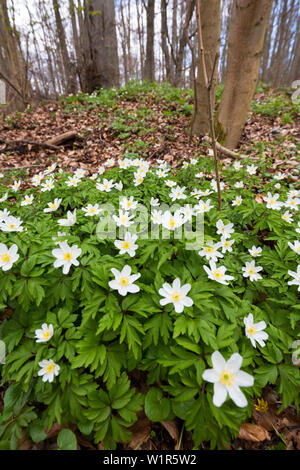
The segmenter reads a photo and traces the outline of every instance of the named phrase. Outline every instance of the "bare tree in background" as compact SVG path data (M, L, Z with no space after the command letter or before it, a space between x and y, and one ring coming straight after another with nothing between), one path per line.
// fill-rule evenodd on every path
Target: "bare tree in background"
M250 108L251 101L253 97L257 83L265 33L272 5L272 0L236 0L233 7L229 33L228 56L225 78L224 91L222 96L218 118L222 131L226 146L232 149L236 148Z
M154 26L155 4L155 0L148 0L146 5L147 17L147 33L146 54L144 68L143 77L150 81L155 81L155 70L154 47Z
M0 7L0 78L5 81L8 90L7 95L8 104L7 109L15 109L22 110L29 101L32 93L31 86L28 80L28 76L25 62L20 47L20 43L15 30L10 21L7 4L7 0L1 0Z
M76 72L74 64L71 60L68 50L66 36L61 17L60 11L59 0L52 0L56 23L57 33L60 50L62 58L66 87L66 92L69 94L76 94L77 90L78 90L76 76Z
M204 1L200 2L202 26L202 33L205 61L207 70L207 74L211 79L211 104L213 111L215 107L215 94L218 75L218 71L217 66L213 69L216 57L219 56L221 25L221 19L220 0L212 0L208 3ZM191 133L196 134L204 135L210 131L209 114L209 107L207 89L207 85L203 71L202 51L199 51L198 58L197 77L195 91L195 100L197 103L192 121L192 126Z
M117 42L114 0L108 2L104 0L85 0L84 7L85 18L84 19L86 29L84 33L87 34L87 49L84 50L86 74L85 81L82 85L85 92L91 92L97 88L107 88L119 85L119 64Z

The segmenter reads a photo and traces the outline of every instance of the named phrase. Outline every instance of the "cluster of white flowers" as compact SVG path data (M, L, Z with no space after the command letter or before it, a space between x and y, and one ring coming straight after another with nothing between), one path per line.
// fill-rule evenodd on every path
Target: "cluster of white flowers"
M171 171L164 160L156 161L159 165L157 171L152 171L148 162L142 159L131 159L126 158L118 160L117 164L120 170L134 169L132 185L137 186L141 185L149 172L161 179L160 183L168 188L169 197L172 202L186 199L192 195L197 202L194 206L187 204L172 212L160 210L160 200L152 196L150 201L151 213L151 220L154 225L160 225L167 230L174 231L195 215L208 212L214 207L209 198L205 201L201 199L217 191L217 182L212 178L209 188L203 189L196 188L190 193L186 186L180 186L172 178ZM240 370L244 359L236 352L226 361L219 352L215 351L211 358L213 368L204 371L203 379L214 384L213 404L220 407L225 401L228 394L238 407L246 407L247 401L239 387L251 387L254 382L253 377ZM216 242L214 237L207 239L198 254L209 262L209 266L202 266L210 280L226 285L235 278L226 274L227 268L223 265L217 265L226 253L232 252L236 237L233 223L219 219L216 223ZM120 206L118 214L112 216L117 226L126 228L123 239L114 239L114 245L120 256L134 258L138 249L138 236L130 232L139 203L132 194L124 196L120 193ZM194 305L193 296L191 283L182 284L178 277L163 283L158 292L161 298L159 302L162 307L172 308L178 314ZM70 246L65 232L58 232L57 237L53 237L53 242L57 247L52 250L54 259L53 268L62 268L63 275L68 275L72 266L78 267L82 249L77 245ZM112 267L111 272L114 278L107 282L110 288L117 291L122 297L140 292L141 287L135 283L141 277L141 273L132 273L132 267L126 263L120 271ZM263 198L267 209L277 210L287 209L281 217L288 223L292 223L295 212L300 204L300 191L290 190L285 201L279 201L281 194L268 192ZM94 185L101 193L109 193L114 190L123 191L123 182L103 177L107 174L107 169L116 165L115 158L110 158L89 178L95 181ZM249 313L243 320L246 336L254 347L264 347L269 334L264 331L267 326L264 320L255 322L253 313ZM67 211L67 215L57 220L58 226L71 227L77 223L77 211L81 211L87 217L99 217L103 211L98 203L89 203L84 207ZM19 259L18 247L15 243L8 246L0 242L0 268L4 271L9 271ZM50 191L55 188L55 179L53 175L57 165L53 164L43 172L32 177L32 184L42 192ZM5 207L0 213L0 232L23 232L23 223L21 219L12 215ZM59 373L61 367L50 358L39 362L40 369L38 373L44 382L52 382ZM261 279L262 266L256 266L254 259L242 266L242 276L253 282ZM36 343L44 343L50 341L54 334L53 324L42 323L41 329L35 331ZM64 182L67 187L76 188L86 176L86 170L79 168ZM294 271L288 269L288 274L293 279L288 281L288 285L296 285L300 293L300 263ZM56 198L42 210L50 217L52 212L60 210L63 200ZM263 249L254 245L247 251L253 259L262 256ZM23 208L32 205L35 201L33 194L26 194L20 204ZM300 255L300 240L288 242L289 249ZM257 175L258 166L248 165L245 170L248 175ZM243 199L239 194L230 204L234 207L242 205ZM22 181L14 181L11 187L12 192L19 191ZM197 163L197 159L183 162L182 167L186 168ZM243 190L245 183L241 180L234 183L234 188ZM287 176L283 173L279 173L274 176L275 181L281 181ZM244 167L237 160L232 166L237 171ZM9 198L6 192L0 199L0 204ZM203 171L194 176L200 179L206 175ZM226 190L225 182L220 182L221 190ZM300 233L300 221L295 232ZM276 189L280 189L280 184L276 183Z
M227 267L223 266L218 266L217 268L216 262L218 262L218 258L223 258L225 253L228 251L231 252L234 239L231 239L231 235L234 231L233 224L229 222L228 224L224 224L221 218L216 222L217 234L221 236L221 240L214 244L210 239L203 248L197 253L201 256L205 256L209 263L209 267L204 265L203 267L207 274L210 279L218 282L225 285L229 285L228 281L234 280L234 277L226 274ZM222 253L217 250L221 249Z

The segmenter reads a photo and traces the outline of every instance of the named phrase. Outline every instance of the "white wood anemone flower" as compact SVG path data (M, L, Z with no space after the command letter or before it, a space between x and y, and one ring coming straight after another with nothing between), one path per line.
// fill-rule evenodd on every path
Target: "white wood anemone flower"
M120 205L123 210L127 211L131 210L135 210L138 204L138 201L135 201L133 196L130 196L128 199L125 195L120 202Z
M57 364L51 359L49 360L44 360L38 363L38 364L41 368L38 372L38 376L42 376L43 383L48 381L49 383L53 382L54 378L54 376L56 376L59 374L60 366Z
M70 211L67 212L67 218L65 219L60 219L58 220L58 224L61 226L71 226L75 224L77 219L76 210L76 208L73 212L73 213Z
M164 285L159 290L159 294L164 298L160 300L160 305L164 306L172 302L176 313L182 313L185 307L191 307L193 304L193 300L189 297L187 295L191 288L191 284L188 283L182 286L181 287L181 282L179 278L176 278L171 285L167 283L162 284Z
M289 269L288 273L292 278L293 276L293 280L289 281L288 280L288 285L294 285L298 286L298 290L300 293L300 263L297 267L297 271L295 272L294 272L290 270Z
M118 216L114 215L112 216L118 227L119 227L123 226L127 228L128 227L134 223L134 217L133 215L129 215L129 213L130 212L126 211L119 210L119 214Z
M198 253L199 255L203 257L205 256L208 261L212 260L216 262L218 261L218 258L222 258L225 256L217 250L222 247L222 243L215 243L211 240L208 240L204 246Z
M100 183L100 182L96 184L96 187L99 191L110 192L114 186L114 182L113 179L108 180L104 178L102 183Z
M46 213L55 211L59 208L62 201L62 199L56 198L55 198L53 202L49 202L48 205L48 207L44 209L45 214Z
M5 207L4 210L0 210L0 222L4 221L10 214L10 210L9 212Z
M59 243L59 248L52 250L52 254L56 259L54 263L54 267L57 268L63 266L63 274L68 274L70 269L72 265L79 266L79 262L77 259L81 254L82 250L76 245L70 247L66 241L64 241Z
M102 210L99 206L99 204L91 205L93 204L88 204L86 207L82 208L82 210L85 214L86 217L91 217L99 215L102 211Z
M220 407L225 401L228 395L238 407L244 408L248 403L246 398L240 388L241 387L251 387L254 383L254 378L249 374L240 370L243 360L242 356L237 353L233 354L227 362L219 351L215 351L211 357L213 368L211 369L206 369L203 373L202 377L204 380L214 384L214 390L213 403L216 407Z
M30 205L33 203L34 197L33 195L26 195L24 199L21 202L21 206L25 206Z
M121 255L127 253L132 257L135 256L136 249L138 248L138 245L136 244L135 243L138 237L138 236L129 232L125 232L124 240L115 240L114 245L120 250L119 254Z
M178 199L186 199L187 197L184 193L185 187L181 187L177 186L176 187L171 189L171 193L169 195L170 199L171 197L172 201L174 201Z
M288 242L288 245L295 253L300 254L300 241L298 240L296 240L293 245L291 242Z
M281 218L286 221L286 222L291 223L293 222L293 218L292 213L291 215L289 211L286 211L282 216Z
M203 267L207 274L209 278L210 279L218 282L222 284L226 285L230 284L226 281L234 280L234 276L226 275L225 273L227 268L224 266L219 266L217 267L214 261L210 260L209 264L210 268L204 265Z
M217 234L221 235L224 238L231 238L231 234L235 232L234 231L233 227L234 227L233 223L229 223L225 225L223 221L220 219L219 219L216 224L217 229Z
M250 313L247 317L244 317L245 331L247 338L249 338L253 347L256 348L256 341L261 347L265 347L265 342L268 338L268 333L267 333L263 331L266 327L266 323L263 321L257 322L259 323L254 323L253 314Z
M177 228L183 225L184 221L184 217L183 216L179 210L178 210L173 214L169 211L164 212L161 218L161 222L164 228L168 229L169 230L173 230L173 231Z
M249 277L249 279L251 282L256 281L263 278L262 277L260 274L257 274L264 269L260 266L256 266L255 263L255 261L250 261L252 262L246 262L245 268L244 266L242 269L243 273L243 277Z
M0 203L5 201L5 199L6 201L8 197L8 193L5 193L0 199Z
M19 255L17 253L18 249L18 245L14 244L8 249L6 245L1 243L0 244L0 267L3 271L7 271L11 269L14 263L19 259Z
M136 293L140 291L139 286L135 285L134 282L141 277L141 273L131 275L131 268L129 265L125 265L121 271L114 268L111 269L111 271L116 278L108 282L109 286L114 290L118 290L118 292L121 296L125 296L129 293Z
M233 239L226 239L225 237L221 237L221 239L220 243L222 248L222 252L223 254L227 252L232 252L232 245L234 244L235 240Z
M22 222L20 218L19 217L15 217L10 215L11 216L6 217L0 221L0 230L4 231L5 232L21 232L23 231Z
M49 323L49 327L45 322L40 329L35 330L35 334L36 342L39 343L44 342L48 342L52 337L54 333L53 325Z
M251 249L248 249L249 252L251 256L256 257L261 255L262 249L261 247L257 247L253 245Z

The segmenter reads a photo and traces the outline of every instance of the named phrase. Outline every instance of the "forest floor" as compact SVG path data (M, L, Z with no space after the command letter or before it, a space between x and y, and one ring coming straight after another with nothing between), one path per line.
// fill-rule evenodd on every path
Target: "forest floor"
M174 89L167 85L152 86L132 84L120 90L109 90L95 96L81 95L62 99L58 102L45 103L35 108L29 108L23 113L18 113L8 116L0 122L0 173L4 173L5 185L21 178L30 187L32 175L43 171L53 163L70 172L79 168L88 170L88 175L92 175L108 159L114 158L116 163L127 154L144 158L151 162L162 159L175 168L191 158L208 154L209 146L197 137L190 138L189 129L193 107L192 91ZM291 175L293 181L297 181L299 170L300 130L296 107L292 104L290 92L272 90L260 85L254 98L238 151L242 155L252 156L253 161L266 158L271 162L269 171L276 173L279 169ZM300 449L300 419L295 407L291 406L278 415L281 397L269 386L262 397L270 404L267 412L253 410L252 423L242 425L239 437L231 443L230 449ZM191 433L184 431L180 420L151 424L144 413L132 428L133 439L124 449L148 449L153 450L192 449ZM70 131L74 132L74 138L55 149L38 145L58 135ZM49 439L33 447L37 449L50 448L61 428L55 425L49 432ZM79 436L78 442L82 449L96 449L93 445ZM232 165L233 159L220 155L220 161L223 166ZM29 441L25 440L20 448L32 448Z
M48 166L55 162L62 168L71 171L81 168L88 169L91 175L108 159L113 157L116 162L127 154L144 158L153 163L158 159L162 159L175 168L185 160L208 154L208 145L197 137L190 138L189 128L193 106L193 98L190 90L183 91L166 85L153 87L133 84L118 91L109 90L96 97L85 95L72 96L53 103L47 103L33 109L29 107L26 112L8 116L0 125L0 171L6 170L12 179L22 178L42 171ZM272 157L272 169L276 172L279 166L284 170L295 171L295 158L299 150L300 130L296 115L296 106L292 104L291 93L280 92L260 87L254 98L252 108L241 139L239 153L250 156L252 160ZM50 149L38 145L58 135L72 130L76 136L58 149ZM232 159L220 155L221 164L227 166L232 164Z

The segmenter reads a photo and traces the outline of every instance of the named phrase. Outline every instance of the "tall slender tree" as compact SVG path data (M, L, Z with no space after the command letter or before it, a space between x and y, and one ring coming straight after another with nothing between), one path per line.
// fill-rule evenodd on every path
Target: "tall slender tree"
M84 20L85 24L85 28L83 31L83 35L87 34L87 41L84 37L84 43L87 49L84 50L85 60L85 70L86 68L85 81L83 84L83 91L91 92L96 88L107 88L119 85L119 70L118 47L116 30L115 9L114 0L107 1L105 0L85 0L85 16Z
M253 97L257 83L265 33L272 5L272 0L235 0L233 7L229 33L228 55L224 86L224 90L221 101L218 119L222 129L222 136L226 146L232 149L236 148L250 108L251 101Z
M155 4L155 0L148 0L146 7L147 15L147 36L146 49L146 53L143 76L150 81L155 81L155 69L154 46L154 26Z
M212 0L209 2L200 1L201 17L201 23L205 62L208 76L211 77L211 106L214 110L215 104L215 95L218 73L218 67L214 68L213 78L211 76L217 55L219 57L221 25L221 4L220 0ZM197 103L196 110L193 117L192 124L192 133L203 135L209 132L210 128L209 121L209 107L207 89L207 85L203 71L203 64L201 51L199 51L196 86L195 92L196 94L195 99Z
M72 94L76 94L78 88L77 87L76 72L74 63L71 61L67 45L67 41L64 27L63 26L62 20L60 12L60 4L58 0L52 0L56 23L58 41L62 58L63 63L63 67L65 78L66 88L66 92Z
M29 81L28 82L27 70L20 46L20 44L16 30L11 24L8 11L7 0L2 0L0 4L0 78L6 82L8 91L7 96L9 102L7 109L14 107L16 109L22 110L29 101L32 94L32 90Z

